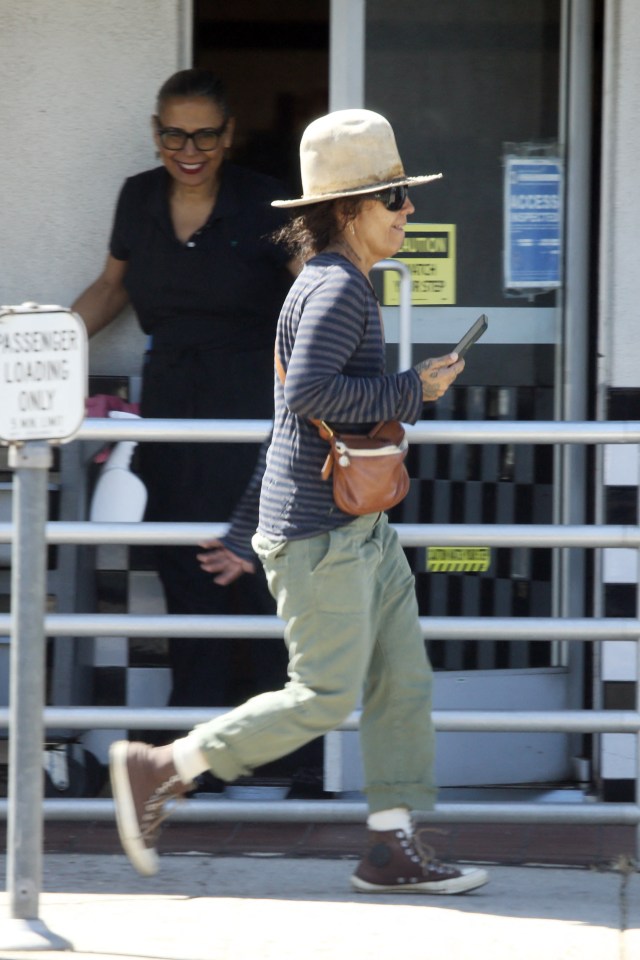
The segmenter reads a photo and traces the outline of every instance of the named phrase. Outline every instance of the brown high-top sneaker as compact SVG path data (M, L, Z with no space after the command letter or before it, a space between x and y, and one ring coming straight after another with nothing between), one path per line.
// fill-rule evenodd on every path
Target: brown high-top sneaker
M362 860L351 879L355 891L366 893L385 892L399 893L456 894L474 889L488 882L488 874L484 869L469 867L455 867L442 863L435 858L430 847L421 842L420 831L412 835L399 829L390 831L368 831L368 845Z
M139 742L117 741L110 746L110 769L112 790L115 806L118 831L123 848L135 869L141 874L149 876L157 873L159 867L156 847L161 825L172 811L166 805L183 798L185 793L194 788L192 783L183 783L173 763L172 745L155 747Z

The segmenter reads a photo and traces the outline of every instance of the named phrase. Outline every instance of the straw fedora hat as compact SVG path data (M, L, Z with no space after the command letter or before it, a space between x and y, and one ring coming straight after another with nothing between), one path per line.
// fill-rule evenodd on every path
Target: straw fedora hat
M406 176L398 151L393 131L388 121L378 113L363 109L347 109L330 113L313 121L304 131L300 146L300 160L303 195L300 199L272 201L272 207L296 207L344 197L375 192L388 187L403 185L417 186L442 177L441 173L413 177Z

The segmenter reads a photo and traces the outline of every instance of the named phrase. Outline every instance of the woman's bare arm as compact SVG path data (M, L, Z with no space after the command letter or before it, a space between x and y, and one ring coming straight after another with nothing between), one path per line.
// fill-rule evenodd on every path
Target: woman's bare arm
M117 260L109 254L103 270L99 276L74 302L71 309L76 312L82 317L90 337L97 333L113 321L128 303L128 295L124 286L124 279L127 267L127 261Z

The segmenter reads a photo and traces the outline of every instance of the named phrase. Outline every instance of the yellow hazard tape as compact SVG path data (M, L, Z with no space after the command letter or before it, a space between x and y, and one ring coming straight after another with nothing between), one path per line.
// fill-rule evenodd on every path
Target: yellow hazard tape
M491 562L491 549L487 547L428 547L426 551L426 571L431 572L472 572L476 573L485 572L489 569Z

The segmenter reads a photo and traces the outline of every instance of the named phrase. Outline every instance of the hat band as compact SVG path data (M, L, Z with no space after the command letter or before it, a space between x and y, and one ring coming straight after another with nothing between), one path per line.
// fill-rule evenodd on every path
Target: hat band
M287 207L302 206L340 198L358 196L376 192L389 187L405 185L409 187L421 185L442 177L441 173L422 176L401 176L359 186L346 188L338 188L331 192L305 194L298 199L272 201L272 206Z

